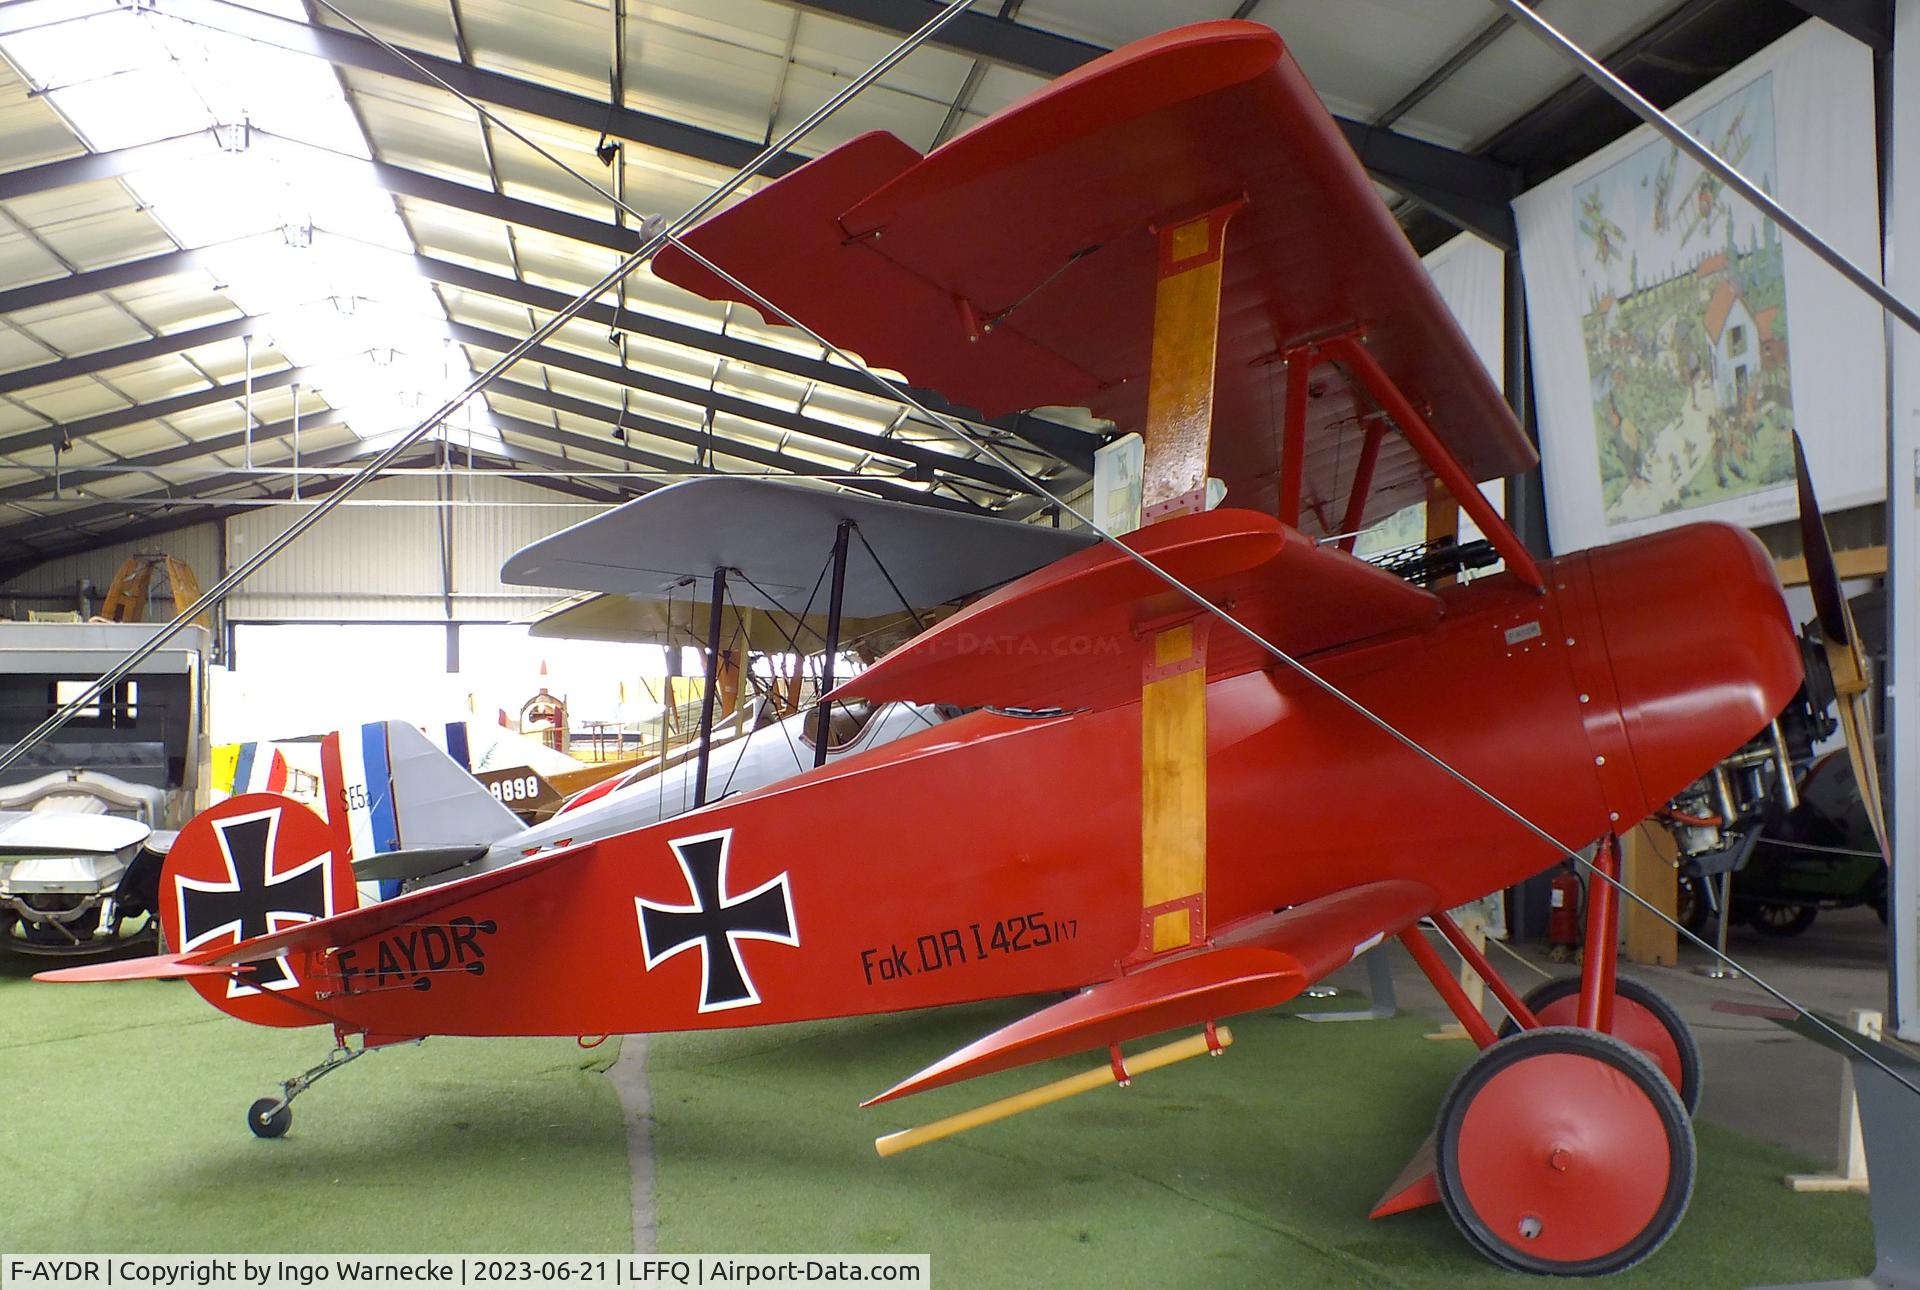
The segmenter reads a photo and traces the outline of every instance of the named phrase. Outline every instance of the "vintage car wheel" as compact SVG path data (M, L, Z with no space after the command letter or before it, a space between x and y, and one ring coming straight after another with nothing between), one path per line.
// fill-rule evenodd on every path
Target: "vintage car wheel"
M1782 937L1798 936L1810 928L1817 918L1818 908L1811 905L1764 902L1754 905L1748 915L1748 921L1757 930L1768 935Z
M1486 1049L1462 1072L1442 1102L1435 1134L1436 1177L1443 1206L1469 1243L1492 1261L1511 1270L1554 1275L1602 1275L1624 1270L1653 1253L1675 1230L1690 1201L1698 1159L1691 1124L1674 1088L1645 1055L1611 1036L1573 1027L1545 1027L1513 1035Z

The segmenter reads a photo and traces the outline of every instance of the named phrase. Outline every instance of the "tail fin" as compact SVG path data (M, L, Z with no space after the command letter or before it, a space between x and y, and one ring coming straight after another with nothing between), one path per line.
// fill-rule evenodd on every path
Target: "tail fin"
M462 765L410 724L388 721L330 734L322 742L323 796L336 845L351 860L406 849L447 848L489 844L524 827L515 815ZM465 756L465 726L459 723L457 739L449 726L449 742L457 754ZM383 899L398 893L397 881L381 886Z
M216 746L212 751L212 789L217 795L228 796L251 792L279 793L285 791L290 771L284 754L271 744L248 742Z
M336 843L327 823L306 806L276 794L250 793L232 797L193 818L180 832L163 865L160 882L160 916L167 942L180 955L196 958L197 954L353 910L359 903L349 858ZM331 1020L319 1005L318 983L304 980L285 955L249 964L233 977L188 973L189 982L210 1004L242 1020L270 1026L304 1026Z

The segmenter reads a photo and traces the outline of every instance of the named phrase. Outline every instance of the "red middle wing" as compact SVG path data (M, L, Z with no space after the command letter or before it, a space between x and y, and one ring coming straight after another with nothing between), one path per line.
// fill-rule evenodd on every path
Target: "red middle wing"
M1123 553L1103 543L1022 578L901 647L836 691L836 696L1025 708L1098 709L1138 699L1152 623L1195 614L1195 605ZM1440 616L1440 601L1430 593L1332 547L1319 547L1270 517L1238 510L1222 510L1160 522L1122 541L1283 650L1301 656L1381 634L1429 626ZM1232 627L1204 618L1209 676L1217 680L1267 666L1274 660Z

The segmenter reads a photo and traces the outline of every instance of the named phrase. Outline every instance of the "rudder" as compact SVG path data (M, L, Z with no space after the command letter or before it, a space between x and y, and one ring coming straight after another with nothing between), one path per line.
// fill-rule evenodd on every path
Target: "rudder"
M350 860L326 822L305 805L273 793L250 793L233 797L195 816L180 832L165 861L160 878L160 916L168 944L182 956L220 948L354 909L359 903ZM304 978L304 965L282 955L251 964L238 977L189 976L192 987L219 1010L254 1024L288 1027L319 1024L333 1019L320 1003L319 983Z

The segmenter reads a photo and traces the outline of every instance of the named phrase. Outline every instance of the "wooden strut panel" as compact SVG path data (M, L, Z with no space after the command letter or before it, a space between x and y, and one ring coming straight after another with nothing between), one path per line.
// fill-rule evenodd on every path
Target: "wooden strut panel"
M1144 669L1141 711L1142 958L1184 948L1204 940L1207 848L1206 697L1205 639L1209 618L1197 617L1153 633L1153 651Z
M1206 616L1196 616L1148 630L1153 647L1143 667L1141 715L1141 829L1142 885L1141 940L1135 960L1199 945L1206 938ZM1245 203L1238 198L1194 218L1157 227L1157 276L1143 465L1143 517L1147 523L1205 510L1225 235L1228 221Z
M1228 221L1245 203L1237 199L1192 219L1157 228L1157 274L1145 433L1142 506L1146 522L1204 510L1211 437L1225 232Z

